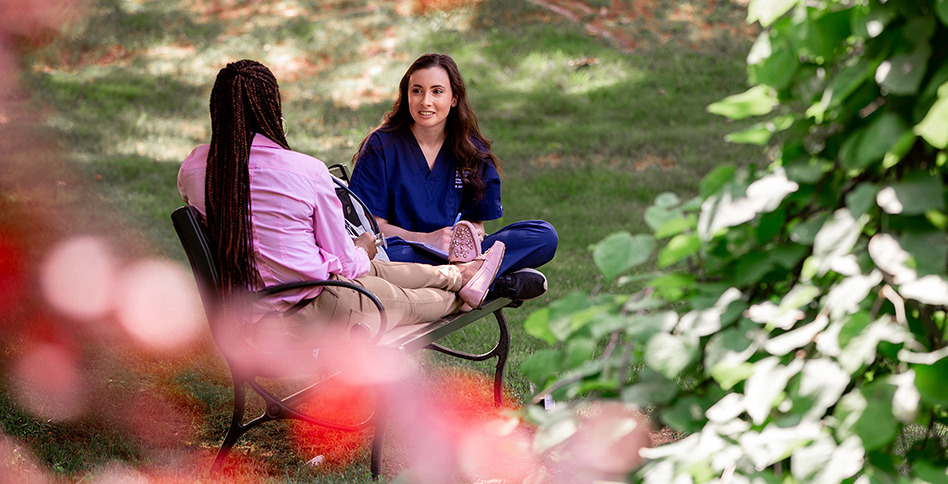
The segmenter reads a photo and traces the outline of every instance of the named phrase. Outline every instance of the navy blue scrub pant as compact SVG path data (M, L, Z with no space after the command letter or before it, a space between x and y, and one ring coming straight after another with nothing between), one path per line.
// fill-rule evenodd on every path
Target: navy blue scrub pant
M538 220L515 222L487 236L482 242L482 251L487 251L497 240L505 243L505 254L498 273L502 274L525 268L537 268L550 261L554 257L558 242L558 236L552 225L547 222ZM412 262L434 265L446 264L446 259L409 243L398 237L388 237L387 242L388 246L386 251L391 261Z

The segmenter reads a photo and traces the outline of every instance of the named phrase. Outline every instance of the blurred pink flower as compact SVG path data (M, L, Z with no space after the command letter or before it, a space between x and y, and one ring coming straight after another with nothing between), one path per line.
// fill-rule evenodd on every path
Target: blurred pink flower
M568 460L563 463L563 474L571 476L566 482L593 482L599 480L622 479L643 462L638 450L651 446L648 423L641 412L621 402L608 400L594 401L589 407L580 407L577 412L577 431L566 442L564 448Z
M52 420L68 420L78 417L85 409L85 391L82 375L74 353L61 344L51 343L39 343L28 347L15 359L12 374L12 386L18 403L35 415Z

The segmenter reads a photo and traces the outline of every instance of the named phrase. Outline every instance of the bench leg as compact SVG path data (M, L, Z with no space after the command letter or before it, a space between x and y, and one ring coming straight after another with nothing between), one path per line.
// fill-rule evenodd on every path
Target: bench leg
M234 411L231 423L227 433L211 468L211 474L218 474L221 470L224 462L233 446L246 429L242 424L243 417L245 412L246 398L246 391L243 380L234 375Z
M373 480L377 480L381 476L382 457L384 438L387 424L388 414L387 407L388 403L384 397L380 396L374 419L375 426L371 450L370 463L370 469ZM386 389L382 389L379 393L384 393Z
M494 390L494 394L495 406L500 406L502 402L503 390L503 382L504 372L509 353L510 343L509 325L503 311L503 307L493 312L499 327L500 332L498 343L491 350L486 353L480 354L471 354L450 349L436 343L430 343L423 348L443 353L450 356L472 361L484 361L491 358L497 357L497 363L495 367Z
M500 309L494 312L500 331L499 341L493 352L497 358L497 363L495 367L494 388L494 396L495 406L499 407L502 403L504 371L509 353L510 343L509 326L503 311Z

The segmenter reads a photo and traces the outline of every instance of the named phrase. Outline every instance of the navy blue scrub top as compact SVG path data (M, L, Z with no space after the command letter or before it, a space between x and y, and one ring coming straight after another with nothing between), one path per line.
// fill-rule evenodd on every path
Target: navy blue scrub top
M483 163L482 174L486 184L484 196L474 203L472 190L465 190L453 151L446 141L437 156L433 168L430 172L423 153L410 129L402 132L390 132L376 131L369 136L355 165L349 186L360 198L374 215L386 219L389 223L410 231L429 232L453 225L459 212L463 220L482 221L500 218L503 214L500 190L500 179L493 163Z

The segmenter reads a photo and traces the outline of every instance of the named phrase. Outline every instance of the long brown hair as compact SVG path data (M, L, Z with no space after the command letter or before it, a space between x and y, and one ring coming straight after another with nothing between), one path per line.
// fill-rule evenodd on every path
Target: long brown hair
M457 99L457 106L451 109L447 117L445 128L447 141L458 161L461 175L473 190L475 200L481 199L485 191L485 182L481 175L482 164L490 159L499 174L501 170L500 162L491 149L491 142L481 134L476 114L469 103L466 93L466 87L456 64L449 55L429 53L423 55L414 61L403 76L399 84L399 94L393 104L392 110L385 113L380 124L364 138L352 160L353 168L365 147L368 138L376 131L396 131L409 129L414 122L409 109L408 96L410 76L419 70L437 67L444 69L449 78L451 90Z
M281 124L281 103L277 80L266 66L252 60L242 60L227 65L219 72L210 97L210 111L212 131L205 177L206 218L209 231L213 236L220 280L226 302L251 287L257 274L253 255L250 186L248 163L254 133L260 133L285 148L289 149Z

